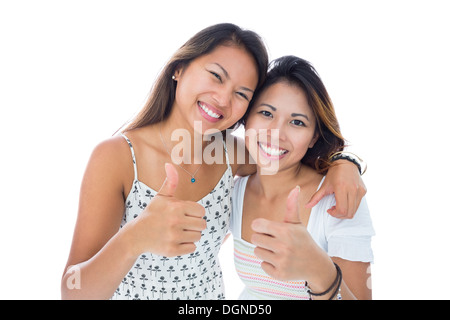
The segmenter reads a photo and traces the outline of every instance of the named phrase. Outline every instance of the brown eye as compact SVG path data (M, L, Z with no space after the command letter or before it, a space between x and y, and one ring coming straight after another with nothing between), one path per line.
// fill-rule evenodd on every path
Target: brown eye
M237 92L237 94L244 98L246 101L249 101L249 97L248 99L247 95L245 95L245 94L241 92Z
M305 123L303 121L296 119L294 120L292 120L291 123L292 123L296 126L305 126Z
M266 117L273 117L272 115L269 111L263 110L257 113L264 115L262 116Z
M210 73L222 83L222 79L220 75L212 71L209 71Z

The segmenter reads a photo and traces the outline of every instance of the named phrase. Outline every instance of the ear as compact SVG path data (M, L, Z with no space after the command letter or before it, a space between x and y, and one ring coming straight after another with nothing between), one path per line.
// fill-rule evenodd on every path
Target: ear
M173 75L172 79L176 81L178 81L183 72L183 67L182 65L178 65L173 74Z
M309 148L313 148L315 144L319 138L320 136L318 132L316 132L313 137L309 145Z

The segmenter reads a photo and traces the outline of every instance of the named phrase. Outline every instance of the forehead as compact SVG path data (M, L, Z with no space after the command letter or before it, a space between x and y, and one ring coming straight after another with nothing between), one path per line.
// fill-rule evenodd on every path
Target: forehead
M198 63L206 64L210 63L213 64L218 63L229 73L231 78L242 78L255 83L252 87L255 87L258 79L258 69L255 61L253 57L245 48L234 45L219 45L214 50L207 54L201 56L195 60Z
M199 57L198 59L202 59L207 60L211 59L232 60L239 59L239 60L243 59L244 60L251 61L251 67L257 67L252 64L254 64L254 60L252 56L245 48L235 45L223 45L219 45L208 53Z
M256 107L262 103L266 103L271 105L275 107L279 112L286 111L290 112L297 111L301 111L308 114L313 114L311 107L309 106L307 97L303 89L297 85L283 81L274 84L266 88L260 95L257 101Z

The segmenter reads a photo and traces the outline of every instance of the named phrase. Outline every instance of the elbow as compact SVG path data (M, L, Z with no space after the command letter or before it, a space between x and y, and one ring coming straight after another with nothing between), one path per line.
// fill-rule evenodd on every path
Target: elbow
M81 291L81 270L78 265L68 266L67 270L63 276L61 282L61 300L71 300L79 298L77 293Z

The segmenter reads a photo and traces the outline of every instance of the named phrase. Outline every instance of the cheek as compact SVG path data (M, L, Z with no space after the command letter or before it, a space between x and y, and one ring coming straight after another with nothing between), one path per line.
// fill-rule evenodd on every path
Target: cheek
M231 113L231 117L229 118L232 118L234 122L236 122L242 118L246 112L249 105L249 103L240 101L233 101L232 104Z
M175 101L176 101L178 105L184 105L189 101L191 100L191 94L189 93L193 92L191 87L187 84L184 82L179 81L177 84L175 95Z
M303 158L306 153L313 145L315 140L313 140L313 136L308 135L308 136L299 137L295 143L295 147L296 153L297 153L299 158Z
M258 129L253 126L251 126L251 123L248 123L248 127L246 124L245 135L245 145L246 147L253 159L257 159L258 148L257 141L257 135Z
M258 141L269 141L273 142L269 133L268 125L267 120L262 119L257 116L255 117L249 116L246 123L245 130L245 145L247 149L253 160L260 165L267 165L267 160L263 163L258 162L260 159Z
M245 127L245 145L248 151L249 150L250 152L255 149L254 148L256 144L256 141L258 129L252 124L252 122L247 121Z
M263 125L261 122L253 111L252 110L246 120L245 129L248 130L257 130L265 127Z
M197 95L208 90L209 86L208 80L203 77L198 76L195 72L184 72L179 78L177 82L176 92L175 96L176 100L179 104L191 104L197 99Z

